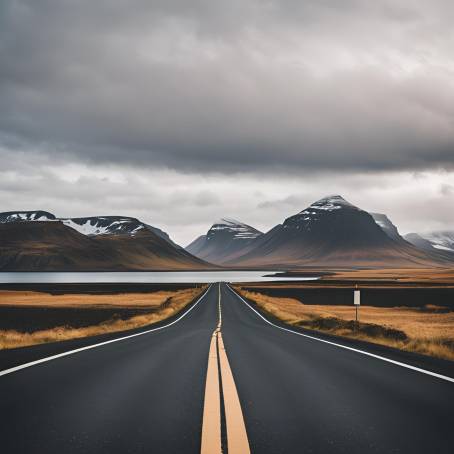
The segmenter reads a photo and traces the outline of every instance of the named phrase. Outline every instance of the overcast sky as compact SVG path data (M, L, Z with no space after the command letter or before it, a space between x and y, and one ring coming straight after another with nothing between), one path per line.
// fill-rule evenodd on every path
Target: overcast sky
M1 0L0 9L0 210L45 209L61 216L120 214L138 217L169 232L176 241L185 244L208 229L212 222L222 216L236 217L265 231L324 195L338 193L363 209L387 213L402 233L454 227L454 3L450 0L226 0L99 0Z

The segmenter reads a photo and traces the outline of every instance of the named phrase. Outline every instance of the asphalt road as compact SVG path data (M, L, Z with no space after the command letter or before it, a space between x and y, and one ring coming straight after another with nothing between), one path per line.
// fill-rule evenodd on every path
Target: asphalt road
M241 404L252 453L454 453L454 384L431 376L352 351L280 330L266 323L226 286L221 285L222 333ZM210 339L218 321L218 287L214 284L204 298L181 320L167 328L40 364L0 377L0 448L2 453L60 453L199 453L200 447L205 383ZM386 357L394 358L390 350Z
M212 286L205 298L185 317L171 327L51 361L0 377L0 450L2 454L17 453L57 454L134 453L195 453L199 451L205 380L210 339L218 319L216 286Z
M252 452L264 454L295 453L450 453L454 453L454 384L368 356L280 330L266 323L227 289L223 287L223 332L225 344L241 401Z

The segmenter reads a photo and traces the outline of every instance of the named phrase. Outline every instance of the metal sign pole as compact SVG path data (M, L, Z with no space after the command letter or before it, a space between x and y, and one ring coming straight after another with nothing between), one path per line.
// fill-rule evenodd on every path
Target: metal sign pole
M358 286L357 284L355 285L354 296L355 316L355 329L359 322L358 316L359 314L360 298L360 289L359 291Z

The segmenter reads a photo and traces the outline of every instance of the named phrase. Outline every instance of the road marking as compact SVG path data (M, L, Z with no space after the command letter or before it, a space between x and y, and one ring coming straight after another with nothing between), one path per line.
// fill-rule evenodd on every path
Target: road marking
M0 376L4 376L39 364L67 356L113 343L125 340L160 330L167 328L177 323L193 310L208 293L212 285L211 284L208 288L191 307L171 323L162 326L137 333L113 339L99 343L86 346L77 349L71 350L58 354L46 357L4 370L0 372Z
M218 332L218 350L220 362L224 403L227 434L227 445L229 454L250 454L249 444L242 411L236 387L225 349L221 332Z
M222 454L221 431L221 410L220 406L221 392L219 380L219 374L221 378L227 434L227 449L229 454L250 454L250 450L242 410L233 376L225 349L221 333L222 321L221 299L220 284L218 284L218 324L213 333L211 341L208 362L202 429L201 454ZM218 368L218 359L219 357L220 372Z
M218 454L222 453L221 436L221 411L220 398L219 375L217 353L217 331L215 331L212 336L210 344L207 373L205 391L202 431L201 454Z
M218 324L217 326L220 331L222 324L222 319L221 300L221 296L220 287L220 283L218 283Z
M449 382L454 383L454 378L440 374L424 369L404 363L365 351L326 340L313 336L294 331L290 329L279 326L273 323L267 319L242 298L244 297L240 295L228 285L226 286L248 307L267 323L275 328L297 335L324 343L355 352L371 357L405 368L444 380Z

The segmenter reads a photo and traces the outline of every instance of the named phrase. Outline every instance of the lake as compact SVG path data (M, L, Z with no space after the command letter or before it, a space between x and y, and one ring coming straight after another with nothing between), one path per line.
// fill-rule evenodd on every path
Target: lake
M229 282L260 282L283 281L301 281L316 280L320 277L293 277L271 276L277 271L251 271L167 271L145 272L0 272L0 284L3 283L210 283L222 281Z

